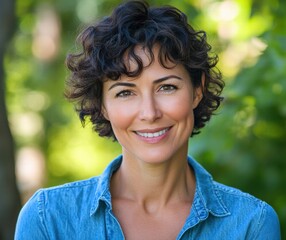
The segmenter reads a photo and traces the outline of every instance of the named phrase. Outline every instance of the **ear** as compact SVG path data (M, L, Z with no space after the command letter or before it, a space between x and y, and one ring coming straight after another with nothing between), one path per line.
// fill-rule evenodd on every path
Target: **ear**
M203 91L205 83L205 75L206 74L202 73L201 82L201 86L198 87L194 89L193 104L193 109L195 109L199 104L203 97Z

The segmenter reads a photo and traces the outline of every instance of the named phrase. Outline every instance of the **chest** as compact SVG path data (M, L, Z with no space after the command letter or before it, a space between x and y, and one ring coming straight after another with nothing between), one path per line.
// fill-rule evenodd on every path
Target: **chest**
M169 207L159 212L147 213L140 206L136 206L136 204L131 204L123 203L119 201L115 201L113 204L113 210L114 214L118 220L123 231L125 239L139 240L144 239L153 240L175 240L179 234L190 212L191 205L187 203Z

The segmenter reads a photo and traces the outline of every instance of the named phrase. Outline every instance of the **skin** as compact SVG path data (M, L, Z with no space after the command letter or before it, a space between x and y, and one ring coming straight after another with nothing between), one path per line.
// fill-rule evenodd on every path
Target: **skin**
M181 65L175 65L169 61L165 63L172 68L164 68L158 61L159 46L154 46L153 51L156 60L150 65L148 54L139 45L135 51L142 59L145 67L141 75L135 78L123 76L117 81L107 80L103 87L103 109L105 117L110 121L116 137L122 148L123 161L120 167L113 175L111 182L111 191L113 206L113 211L120 223L126 239L175 239L189 214L195 191L195 177L187 162L188 142L194 126L194 118L193 111L197 106L202 98L201 88L194 88L186 69ZM127 63L131 71L135 66L130 59Z

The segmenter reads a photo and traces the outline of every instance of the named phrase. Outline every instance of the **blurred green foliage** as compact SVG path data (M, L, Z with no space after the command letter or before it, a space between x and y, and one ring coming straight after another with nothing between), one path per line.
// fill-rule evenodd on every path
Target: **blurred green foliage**
M285 1L279 0L268 1L250 0L228 0L222 1L214 0L194 1L154 0L149 2L156 5L169 4L176 6L187 14L192 25L197 29L205 29L215 52L219 52L220 62L219 67L224 73L226 84L224 105L201 133L190 140L190 154L195 156L214 176L217 181L240 188L270 203L276 210L280 218L283 232L286 227L286 146L286 10ZM73 109L72 104L66 102L63 96L64 84L68 74L64 65L66 53L79 50L74 40L83 26L110 12L121 1L107 0L17 0L18 29L4 59L7 76L7 98L11 127L19 150L28 146L41 150L46 161L47 177L46 186L54 185L100 174L108 162L120 153L120 146L112 141L100 138L91 131L90 125L83 129Z

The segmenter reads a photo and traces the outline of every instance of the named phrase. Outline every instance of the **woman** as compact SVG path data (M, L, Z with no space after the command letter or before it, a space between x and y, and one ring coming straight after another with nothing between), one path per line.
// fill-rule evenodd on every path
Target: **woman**
M219 72L215 70L217 58L209 55L210 48L203 31L197 32L188 24L185 14L172 7L150 8L145 2L131 1L117 7L112 14L84 31L79 38L83 48L82 53L69 55L67 59L67 65L72 74L69 80L66 95L68 99L75 101L81 120L90 119L100 136L110 137L119 142L122 147L122 155L112 161L101 176L86 180L38 191L22 209L17 226L16 239L190 239L280 239L279 221L275 212L268 204L236 189L214 182L208 172L198 163L187 155L188 151L189 137L198 133L219 106L222 99L220 95L224 85Z

